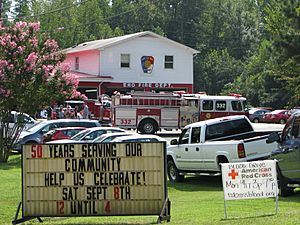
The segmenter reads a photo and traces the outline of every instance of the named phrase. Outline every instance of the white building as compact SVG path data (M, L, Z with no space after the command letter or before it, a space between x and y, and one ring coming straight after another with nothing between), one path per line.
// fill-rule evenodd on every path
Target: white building
M174 41L149 31L146 31L118 37L87 42L78 45L65 50L67 54L66 61L71 63L71 70L79 79L79 90L87 95L91 98L95 98L100 94L106 93L111 95L114 91L125 92L133 90L158 91L163 91L184 90L190 92L193 90L193 59L198 51Z

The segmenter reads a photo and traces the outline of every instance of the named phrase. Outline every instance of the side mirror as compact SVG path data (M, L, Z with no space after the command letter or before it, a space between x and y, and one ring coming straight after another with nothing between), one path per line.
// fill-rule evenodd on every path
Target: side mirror
M178 145L178 140L177 139L173 139L170 141L170 145Z
M276 141L277 142L279 142L280 138L279 134L276 132L272 132L274 133L271 133L268 137L266 141L266 143L272 143Z

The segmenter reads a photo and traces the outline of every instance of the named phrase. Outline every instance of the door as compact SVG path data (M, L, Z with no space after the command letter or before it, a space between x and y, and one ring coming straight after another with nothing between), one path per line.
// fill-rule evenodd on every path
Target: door
M278 161L279 166L283 175L284 176L293 179L300 179L300 117L295 117L294 122L290 121L286 126L283 132L282 141L280 148L280 154L277 155L276 158Z
M179 142L177 146L174 146L174 150L177 162L178 168L182 170L197 170L202 167L201 162L202 164L202 160L200 156L199 158L200 150L200 134L201 128L199 127L197 128L191 128L183 129L183 130L179 138Z

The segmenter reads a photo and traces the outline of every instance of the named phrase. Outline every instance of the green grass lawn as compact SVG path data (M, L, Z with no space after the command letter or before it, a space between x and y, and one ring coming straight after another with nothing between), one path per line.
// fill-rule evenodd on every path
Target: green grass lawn
M240 201L226 201L228 220L224 216L224 206L222 186L220 177L188 177L184 183L180 183L174 184L168 183L168 191L171 202L171 222L167 224L189 224L193 225L202 224L231 224L237 224L241 225L246 224L259 224L263 225L270 224L288 224L295 225L300 224L300 190L297 190L297 194L293 196L284 198L279 198L278 207L278 213L275 215L275 199L238 200ZM0 224L10 224L14 217L18 204L21 199L21 171L20 167L21 163L20 156L16 155L11 157L8 164L0 164ZM115 217L69 217L43 218L43 224L109 224L113 225L122 224L155 224L158 216L131 216L129 217L121 216ZM37 219L24 223L27 224L40 224Z

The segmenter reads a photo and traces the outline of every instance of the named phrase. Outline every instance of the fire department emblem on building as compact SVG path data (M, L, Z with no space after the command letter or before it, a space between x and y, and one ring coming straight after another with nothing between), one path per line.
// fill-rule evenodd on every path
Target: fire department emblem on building
M148 73L148 74L152 73L153 68L154 64L154 57L152 56L142 56L141 59L141 65L144 73Z

